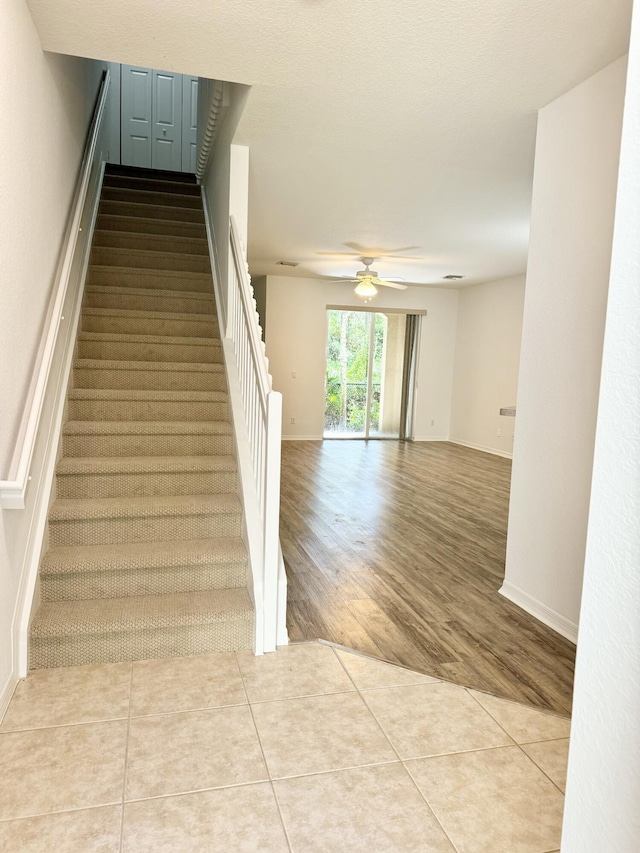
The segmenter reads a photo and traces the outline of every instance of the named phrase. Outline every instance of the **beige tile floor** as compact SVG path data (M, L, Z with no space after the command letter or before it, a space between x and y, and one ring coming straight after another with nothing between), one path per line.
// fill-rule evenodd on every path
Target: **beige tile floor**
M359 851L370 853L550 853L559 849L569 728L567 720L319 643L305 643L258 658L244 653L38 671L20 683L0 727L0 850L21 853L147 853L159 853Z

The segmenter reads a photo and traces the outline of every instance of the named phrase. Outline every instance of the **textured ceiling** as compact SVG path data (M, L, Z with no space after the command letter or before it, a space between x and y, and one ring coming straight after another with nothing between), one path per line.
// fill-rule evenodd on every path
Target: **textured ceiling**
M462 273L465 285L505 277L525 270L537 110L622 55L627 48L632 0L348 0L100 0L28 0L44 49L185 72L253 85L235 141L251 146L251 174L249 259L253 275L288 272L274 263L282 259L301 263L292 274L306 276L354 273L360 251L346 244L389 250L410 246L402 259L382 259L374 265L380 274L440 285L446 273ZM330 256L324 252L351 252L353 256Z

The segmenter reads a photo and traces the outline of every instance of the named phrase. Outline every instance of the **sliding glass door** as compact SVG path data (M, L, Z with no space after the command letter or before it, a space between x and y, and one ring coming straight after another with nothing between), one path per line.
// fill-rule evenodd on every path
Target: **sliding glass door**
M402 423L406 408L403 404L406 354L405 340L406 314L363 311L348 311L328 309L327 355L325 393L325 438L399 438L403 432Z

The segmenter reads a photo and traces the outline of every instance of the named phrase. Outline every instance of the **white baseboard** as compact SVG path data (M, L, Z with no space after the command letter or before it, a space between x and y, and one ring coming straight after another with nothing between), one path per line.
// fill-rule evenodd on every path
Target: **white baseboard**
M0 722L1 722L5 714L19 680L14 673L11 673L4 686L0 691Z
M448 436L413 436L411 440L418 442L447 442L450 440Z
M513 459L513 453L511 452L504 451L494 448L451 438L447 439L452 443L472 449L509 459Z
M499 592L504 597L561 635L575 644L578 636L578 625L564 617L560 614L511 584L505 580Z
M324 440L323 435L282 435L282 441L320 441Z

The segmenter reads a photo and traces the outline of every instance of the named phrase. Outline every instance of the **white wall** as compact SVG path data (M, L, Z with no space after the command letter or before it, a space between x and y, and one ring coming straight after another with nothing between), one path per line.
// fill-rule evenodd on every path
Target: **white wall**
M43 53L25 0L7 0L3 4L0 37L0 106L4 115L11 118L10 132L3 134L0 162L0 255L3 264L0 295L0 477L7 477L25 405L57 264L90 116L94 105L102 66L90 61ZM12 670L12 622L19 578L11 554L14 546L8 535L8 515L17 510L4 510L0 524L0 701Z
M526 287L504 593L569 637L575 634L579 613L610 260L626 66L623 57L540 111L535 162L530 245Z
M640 286L640 20L637 8L631 38L609 295L601 381L574 697L574 704L562 849L563 853L625 853L640 850L640 612L640 476Z
M462 289L459 297L451 424L451 440L474 448L507 456L512 455L515 418L500 416L500 408L515 405L516 401L525 286L525 276L516 277Z
M324 390L327 324L326 305L362 306L362 300L353 293L353 285L346 283L280 276L268 276L266 287L266 348L275 389L283 393L283 438L318 439L322 437L324 421ZM415 438L447 440L449 433L458 292L441 289L412 288L405 292L392 290L380 292L370 307L426 309L428 313L422 320L414 430ZM292 416L297 420L294 426L290 423Z

